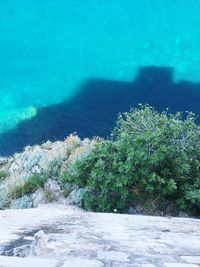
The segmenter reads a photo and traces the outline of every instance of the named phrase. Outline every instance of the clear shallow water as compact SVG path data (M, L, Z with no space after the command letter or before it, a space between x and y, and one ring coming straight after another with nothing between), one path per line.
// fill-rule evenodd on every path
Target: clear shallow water
M200 81L200 2L191 0L107 0L61 0L57 1L49 0L1 0L0 7L0 133L16 126L18 122L33 116L37 114L37 107L43 107L58 103L73 96L84 81L91 78L99 78L126 81L133 81L139 66L170 66L175 68L175 80Z

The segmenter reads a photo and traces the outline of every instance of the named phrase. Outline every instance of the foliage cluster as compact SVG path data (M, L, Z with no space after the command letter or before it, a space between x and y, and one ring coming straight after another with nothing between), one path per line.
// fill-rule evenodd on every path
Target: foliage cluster
M35 192L38 189L44 186L45 182L47 181L48 177L47 175L44 175L36 173L34 174L28 178L25 182L20 184L13 188L13 189L10 193L10 198L13 199L19 198L25 195L28 195Z
M111 211L116 210L120 212L126 212L129 207L139 204L150 208L155 207L165 212L170 203L174 206L176 210L182 210L192 214L200 214L200 128L195 122L195 117L193 113L188 112L185 114L180 113L170 114L166 111L159 113L148 105L142 106L132 109L128 112L119 115L117 122L110 140L102 140L96 144L90 154L86 157L77 161L69 167L62 177L62 183L73 183L83 187L87 187L87 191L84 196L83 206L88 210L101 211Z
M4 178L5 180L8 175L8 173L6 171L2 170L0 172L0 182L4 180Z

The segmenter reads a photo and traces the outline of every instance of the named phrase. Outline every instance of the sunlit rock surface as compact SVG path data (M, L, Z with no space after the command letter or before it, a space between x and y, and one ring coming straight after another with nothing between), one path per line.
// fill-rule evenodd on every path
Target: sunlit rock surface
M8 210L0 211L0 267L7 267L43 266L48 267L69 267L84 266L88 267L113 266L123 266L128 267L132 266L151 267L155 266L178 267L196 267L200 265L200 259L199 255L200 249L200 220L184 218L156 217L133 215L128 215L86 212L73 206L52 205L43 205L35 209L17 210ZM38 256L34 256L31 253L24 258L20 257L13 257L15 251L19 251L24 249L33 247L33 244ZM36 241L36 235L41 236ZM38 242L40 246L36 248Z

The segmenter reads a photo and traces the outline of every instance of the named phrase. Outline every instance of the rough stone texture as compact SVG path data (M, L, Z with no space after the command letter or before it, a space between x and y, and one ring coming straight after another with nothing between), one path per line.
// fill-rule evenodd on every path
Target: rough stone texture
M98 258L99 259L104 260L124 262L129 262L129 258L128 260L129 254L122 252L117 251L113 251L109 250L110 251L103 251L99 252L97 256Z
M17 153L13 156L9 158L0 158L0 171L5 171L9 175L1 182L0 180L0 208L6 207L8 203L10 203L9 195L13 190L16 186L21 185L31 176L36 173L48 173L49 178L57 177L58 173L57 172L61 173L66 169L67 164L71 163L78 158L83 157L89 153L93 144L94 144L95 140L91 140L87 139L81 140L78 136L74 135L70 135L63 141L49 142L49 141L41 145L27 146L22 153ZM46 193L48 191L51 195L56 200L60 198L59 186L51 178L45 186ZM42 201L43 197L39 191L34 198L36 198L33 202L33 206L35 207L42 203L47 201Z
M45 204L46 202L46 200L44 196L44 190L41 188L39 188L36 192L32 194L32 202L33 204L31 205L35 208L39 206L41 204Z
M86 189L82 188L75 187L71 192L67 198L65 202L66 204L71 205L75 205L80 207L83 199L83 195L86 191Z
M0 255L0 267L7 267L43 266L64 267L89 266L136 267L195 267L200 266L199 260L200 254L200 220L185 218L176 218L156 217L137 215L129 215L86 212L78 208L71 206L65 206L54 204L42 205L35 209L19 210L8 210L0 211ZM20 258L4 257L6 251L18 248L27 245L27 247L34 243L34 234L40 230L42 230L49 241L45 241L44 254L39 256Z
M0 255L0 267L56 267L56 266L58 263L58 261L53 259L49 259L33 258L34 257L29 258L25 258L9 257L1 257Z
M40 188L34 193L33 193L31 197L32 201L32 206L35 208L42 204L46 204L50 202L63 202L64 197L63 196L62 191L57 181L52 179L50 179L45 183L44 188ZM66 201L65 199L64 202Z
M21 246L14 248L12 254L14 255L12 256L22 257L26 257L30 255L30 247L26 245L22 245L24 246ZM9 253L8 254L9 256Z
M45 183L44 188L44 189L47 193L48 191L49 196L49 200L53 201L57 201L62 197L61 193L61 189L57 181L52 179L50 179Z
M198 267L198 265L183 263L166 263L165 266L168 267Z
M199 264L200 266L200 256L182 256L181 258L187 262L192 263ZM200 252L199 253L200 255Z
M55 259L35 258L31 257L26 258L8 257L0 256L0 267L105 267L102 263L95 260L90 260L78 259L71 257L70 257L64 261L60 261Z
M45 233L41 230L34 235L34 239L33 243L31 247L31 255L36 256L44 255L46 254L48 249L47 250L48 242L48 236L44 234Z
M11 209L20 209L31 208L32 206L32 200L31 196L28 196L26 195L22 197L17 199L12 200L10 206Z
M20 153L16 153L11 160L12 162L10 167L8 171L10 176L14 176L21 180L25 180L34 173L40 173L47 169L50 163L54 160L59 158L64 159L66 156L68 151L74 146L80 144L81 140L76 136L70 135L65 141L49 142L49 141L41 146L37 145L32 147L29 146L25 148L24 152Z

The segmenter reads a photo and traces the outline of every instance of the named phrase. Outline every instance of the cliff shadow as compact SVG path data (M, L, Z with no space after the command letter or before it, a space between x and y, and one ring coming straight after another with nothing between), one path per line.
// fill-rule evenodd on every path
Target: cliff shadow
M6 156L22 151L25 146L29 145L40 144L48 140L61 140L71 133L76 132L82 138L87 137L98 136L105 137L109 136L117 118L118 113L128 111L130 107L134 107L141 103L147 103L153 106L159 111L168 108L171 113L178 111L192 111L198 115L200 114L200 84L186 81L182 81L178 83L174 82L173 76L174 68L164 67L153 67L143 67L139 68L137 76L133 82L127 82L98 79L89 79L86 83L82 84L77 94L71 99L58 104L39 109L36 116L30 119L20 122L15 129L6 132L0 135L0 155Z

